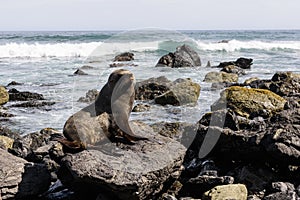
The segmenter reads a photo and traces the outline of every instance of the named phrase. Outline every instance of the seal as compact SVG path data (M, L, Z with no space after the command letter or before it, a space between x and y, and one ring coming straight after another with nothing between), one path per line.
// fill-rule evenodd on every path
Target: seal
M97 97L95 102L84 108L71 116L66 122L63 129L63 133L64 137L58 138L56 140L63 144L68 152L76 152L81 151L87 148L87 146L96 145L108 139L111 141L120 139L125 142L132 143L139 140L149 140L147 138L136 135L130 127L129 120L135 97L135 80L134 76L129 70L119 69L111 73L106 84L103 87Z

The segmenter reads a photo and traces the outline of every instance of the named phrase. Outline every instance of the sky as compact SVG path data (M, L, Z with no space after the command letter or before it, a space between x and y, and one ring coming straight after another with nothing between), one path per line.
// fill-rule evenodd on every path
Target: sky
M0 0L0 31L36 31L79 30L126 30L146 28L159 28L175 30L222 30L269 29L300 29L300 1L298 0Z

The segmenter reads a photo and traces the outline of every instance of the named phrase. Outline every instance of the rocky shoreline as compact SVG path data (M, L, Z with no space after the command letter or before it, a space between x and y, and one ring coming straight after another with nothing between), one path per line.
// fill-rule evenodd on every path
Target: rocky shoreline
M204 81L213 83L211 90L220 91L220 98L211 105L211 111L203 115L196 124L159 122L150 126L144 123L136 121L131 122L131 126L141 135L149 137L151 141L140 141L135 144L115 143L107 142L94 149L90 149L74 154L66 153L60 143L50 138L62 134L54 129L48 128L23 136L4 127L0 127L0 199L105 199L183 199L221 200L226 199L251 200L300 199L300 75L289 72L275 73L270 80L250 79L240 84L237 79L251 69L253 59L239 58L235 61L224 62L216 66L221 71L207 74ZM196 104L200 94L201 86L190 79L178 79L172 82L165 77L155 77L136 83L136 100L143 101L134 108L135 112L146 112L154 104L164 106L176 106L187 105L192 107ZM11 106L32 107L47 109L55 102L48 102L39 94L14 90L14 82L6 87L0 87L0 103L4 108L7 101L17 101ZM156 67L193 67L201 65L200 57L188 45L183 45L160 59ZM116 56L114 60L124 64L133 60L133 54L127 52ZM79 101L92 103L98 94L96 90L91 90ZM9 107L5 112L0 111L3 119L9 118Z

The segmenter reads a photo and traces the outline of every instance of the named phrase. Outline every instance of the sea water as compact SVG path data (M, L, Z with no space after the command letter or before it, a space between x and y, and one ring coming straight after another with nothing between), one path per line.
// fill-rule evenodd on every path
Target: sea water
M162 106L151 104L151 111L140 113L132 113L131 119L141 120L149 124L162 121L169 122L175 122L179 121L191 123L196 123L204 113L210 111L210 106L219 96L220 91L210 91L211 84L203 82L206 73L210 71L216 71L220 69L205 67L208 61L213 65L217 65L221 62L228 61L234 61L240 57L253 58L252 70L248 70L246 75L239 78L239 83L251 77L257 77L261 79L269 79L276 71L285 71L300 72L300 30L242 31L174 31L158 30L148 29L150 30L116 31L84 32L0 32L0 85L4 86L13 81L23 83L22 85L12 86L20 91L26 91L42 93L48 102L56 102L53 106L41 108L17 108L9 106L19 102L10 102L4 105L4 109L8 108L7 112L16 115L7 121L2 121L1 124L24 134L36 131L46 127L50 127L62 130L64 124L69 116L87 105L77 101L90 89L101 89L106 82L110 73L117 68L110 68L109 64L113 63L113 58L119 53L129 51L134 53L135 60L129 63L138 66L127 66L121 67L133 71L137 82L152 77L165 76L172 81L178 78L190 78L202 86L198 103L195 107L185 106ZM202 67L190 68L158 68L154 66L162 55L175 51L176 47L184 43L190 45L199 53L202 63ZM84 71L90 75L84 76L73 76L75 70L85 65L94 67Z

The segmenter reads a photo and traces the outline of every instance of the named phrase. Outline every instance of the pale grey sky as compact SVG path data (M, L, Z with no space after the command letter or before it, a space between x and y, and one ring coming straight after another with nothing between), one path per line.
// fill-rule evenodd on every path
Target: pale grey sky
M138 29L148 27L182 30L186 29L190 30L233 29L300 29L300 0L0 0L0 31L13 30L117 30Z

